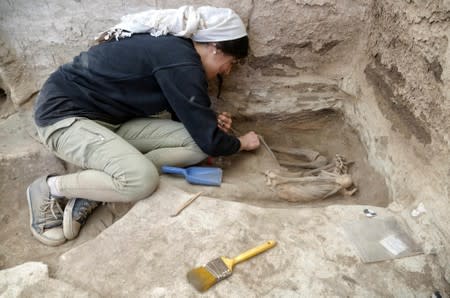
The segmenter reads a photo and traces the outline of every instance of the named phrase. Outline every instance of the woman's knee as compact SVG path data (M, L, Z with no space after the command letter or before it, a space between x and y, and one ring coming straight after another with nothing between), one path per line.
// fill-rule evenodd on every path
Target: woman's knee
M138 200L143 199L151 195L157 188L159 184L159 172L153 164L151 167L145 167L145 169L141 169L140 174L134 188L134 196L132 196L132 200Z
M207 154L203 152L201 148L197 145L193 139L192 139L186 144L188 145L184 147L189 150L191 157L192 164L200 162L207 158L208 156Z
M127 202L132 202L140 200L145 198L151 195L157 188L159 184L159 175L158 171L151 161L144 158L137 162L131 160L127 166L127 170L123 174L116 178L118 188L118 191L122 193L126 199Z

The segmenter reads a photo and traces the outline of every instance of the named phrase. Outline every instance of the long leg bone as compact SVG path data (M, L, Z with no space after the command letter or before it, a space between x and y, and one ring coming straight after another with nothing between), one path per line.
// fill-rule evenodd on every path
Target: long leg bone
M320 156L315 160L310 162L294 161L289 161L281 160L279 161L280 165L285 166L291 166L309 169L316 169L326 165L327 164L327 160L325 157L321 156Z
M356 188L350 190L346 190L353 185L353 182L351 176L347 174L341 175L329 172L322 171L319 176L295 177L288 177L282 176L273 171L267 171L266 174L267 180L267 184L271 186L276 190L279 197L286 200L299 202L300 201L307 201L327 198L335 193L339 192L345 195L352 195L356 192Z
M316 159L316 158L320 156L320 153L316 151L310 149L294 148L275 147L271 147L273 151L281 153L285 153L302 157L307 160L312 161Z
M319 181L317 180L321 180L325 182L334 182L332 179L315 176L299 177L287 177L277 176L273 177L272 175L271 180L271 184L272 186L276 186L281 184L292 183L304 183L302 184L309 183L313 183Z

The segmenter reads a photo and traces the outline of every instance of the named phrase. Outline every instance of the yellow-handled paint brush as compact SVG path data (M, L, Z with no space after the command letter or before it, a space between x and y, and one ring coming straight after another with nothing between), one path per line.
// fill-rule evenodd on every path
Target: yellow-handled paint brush
M219 257L209 262L205 265L194 269L188 272L187 277L188 280L198 291L203 292L205 291L218 282L228 277L232 274L233 267L237 264L247 260L275 246L277 241L270 240L237 256L237 257L231 259L226 257Z

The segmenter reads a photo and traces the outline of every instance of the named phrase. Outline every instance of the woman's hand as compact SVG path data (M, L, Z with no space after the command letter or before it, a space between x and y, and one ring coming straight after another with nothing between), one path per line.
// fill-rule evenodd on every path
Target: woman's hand
M237 139L239 139L241 144L240 151L244 150L247 151L255 150L255 149L259 148L260 144L260 140L258 135L255 132L251 131L240 137ZM230 114L227 112L223 112L219 114L218 114L217 118L218 124L219 129L227 133L231 130L235 132L231 127L232 123L232 119Z
M256 149L260 146L260 141L258 136L255 132L251 131L246 134L238 138L239 139L241 144L240 151L244 150L246 151L250 151Z
M226 133L227 133L230 131L232 123L232 119L230 114L227 112L220 112L222 113L218 114L217 119L219 129L220 129Z

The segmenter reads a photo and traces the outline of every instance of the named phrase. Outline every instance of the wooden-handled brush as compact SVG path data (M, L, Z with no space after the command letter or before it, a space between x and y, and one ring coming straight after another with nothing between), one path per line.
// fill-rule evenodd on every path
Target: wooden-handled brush
M231 259L226 257L219 257L209 262L205 265L194 269L188 272L187 277L188 280L198 291L203 292L205 291L218 282L228 277L232 274L233 267L237 264L247 260L275 246L277 241L270 240L237 256L237 257Z

